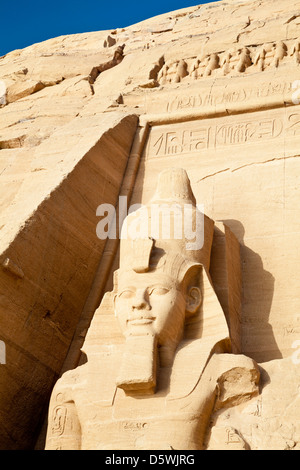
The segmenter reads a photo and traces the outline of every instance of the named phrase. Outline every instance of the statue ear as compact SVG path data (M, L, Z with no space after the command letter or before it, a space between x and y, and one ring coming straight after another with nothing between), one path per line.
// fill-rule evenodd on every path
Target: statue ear
M192 267L187 273L187 277L186 298L186 316L190 316L196 313L202 302L202 292L200 287L201 283L201 278L203 265L197 264Z
M202 301L202 296L200 288L196 286L191 286L193 287L189 287L186 296L186 312L187 316L189 316L195 314L200 306Z

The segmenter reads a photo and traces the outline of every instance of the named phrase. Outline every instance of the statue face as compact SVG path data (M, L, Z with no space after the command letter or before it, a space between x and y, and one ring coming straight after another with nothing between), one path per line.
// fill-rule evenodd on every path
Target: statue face
M186 304L185 295L175 281L165 274L156 272L139 274L132 272L120 275L118 293L115 299L115 312L120 324L122 331L125 336L138 336L147 334L151 334L157 337L159 345L163 345L176 342L180 339L184 327Z

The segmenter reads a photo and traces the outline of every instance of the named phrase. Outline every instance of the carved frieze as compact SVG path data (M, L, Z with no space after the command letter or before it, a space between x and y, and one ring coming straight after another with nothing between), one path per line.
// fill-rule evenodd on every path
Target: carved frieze
M212 77L238 76L241 74L251 74L277 68L284 63L292 63L299 64L300 58L300 39L295 40L270 42L265 44L239 47L233 47L229 50L210 53L197 57L182 58L175 61L167 61L161 69L158 75L158 83L163 86L174 83L198 80L207 77Z

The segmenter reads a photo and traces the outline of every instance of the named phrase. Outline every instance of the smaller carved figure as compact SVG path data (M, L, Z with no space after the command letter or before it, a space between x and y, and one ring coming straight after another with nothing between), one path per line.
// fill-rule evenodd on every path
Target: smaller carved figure
M162 70L164 63L164 58L162 55L152 66L149 73L149 79L156 80L158 79L158 75L161 70Z
M161 69L158 74L157 80L161 85L165 85L168 81L167 76L168 78L169 64L165 64Z
M207 66L204 73L204 76L210 76L214 70L220 68L220 62L219 57L217 53L213 53L208 57L208 61Z
M287 48L286 44L282 41L280 41L278 42L273 44L273 46L274 56L272 65L278 68L278 67L280 63L287 54Z
M168 70L166 76L166 81L169 83L175 82L175 78L177 74L177 70L179 61L174 61L176 62L170 62L168 66Z
M177 83L181 82L183 78L185 78L188 74L187 68L187 64L184 60L180 60L177 66L177 69L175 79L175 83Z
M232 69L231 64L232 53L229 50L222 59L220 63L221 69L222 67L222 73L224 76L229 74L230 73Z
M198 78L205 76L205 72L208 66L209 66L210 56L211 55L205 55L201 57L199 63L197 73Z
M254 65L257 65L260 72L265 70L265 65L266 55L267 53L265 47L262 47L257 54L254 60Z
M199 70L200 60L198 59L194 59L196 60L192 63L191 68L190 74L191 78L192 78L196 80L200 76Z
M241 73L245 72L245 71L248 67L252 65L252 60L250 55L250 51L247 47L243 47L243 48L238 50L238 62L236 66L236 68L237 72Z
M294 56L295 60L295 61L298 65L300 62L300 40L298 39L293 45L291 51L290 56Z

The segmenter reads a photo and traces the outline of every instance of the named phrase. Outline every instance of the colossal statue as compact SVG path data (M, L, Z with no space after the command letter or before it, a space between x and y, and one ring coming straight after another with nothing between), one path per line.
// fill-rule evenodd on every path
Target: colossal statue
M149 450L204 450L209 421L214 410L239 404L258 394L259 370L255 362L242 354L232 354L229 332L225 316L212 285L209 270L214 222L198 210L186 171L179 169L169 169L160 174L156 193L150 203L129 214L122 228L119 269L114 273L114 290L105 295L90 327L83 349L87 357L87 362L73 370L64 373L55 385L50 403L46 449ZM192 243L192 234L196 241Z

